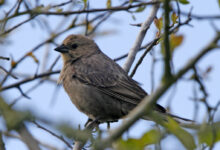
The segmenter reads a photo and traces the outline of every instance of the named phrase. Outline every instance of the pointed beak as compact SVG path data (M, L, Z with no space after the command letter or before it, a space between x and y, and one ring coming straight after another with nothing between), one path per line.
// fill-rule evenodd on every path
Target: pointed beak
M53 50L60 52L61 53L67 53L69 50L66 46L62 44L63 45L59 46Z

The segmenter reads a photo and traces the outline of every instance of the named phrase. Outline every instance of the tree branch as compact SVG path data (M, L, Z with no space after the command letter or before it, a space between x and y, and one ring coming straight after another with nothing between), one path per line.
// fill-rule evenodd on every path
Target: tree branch
M39 128L47 132L60 140L68 146L66 147L72 148L72 146L65 140L63 136L58 135L50 130L45 128L46 127L41 126L40 124L35 121L33 123Z
M12 18L17 17L23 15L29 14L38 15L62 15L60 16L66 15L64 16L76 14L91 13L97 12L112 11L125 11L130 9L139 7L148 5L152 5L160 3L160 1L152 0L154 1L148 2L143 2L138 4L125 6L125 7L118 6L116 7L105 8L93 9L87 10L71 11L55 12L46 11L42 10L39 11L38 9L34 10L29 10L14 14L15 15L9 16L9 17L2 20L0 20L0 22L2 21L6 21Z
M155 17L159 7L159 4L157 3L156 4L152 6L152 9L150 14L146 21L143 23L142 23L140 31L137 37L133 46L130 50L126 61L123 67L123 68L126 72L130 72L129 71L135 59L136 54L140 48L143 40L147 31L149 28ZM153 2L155 2L157 1L153 0Z
M0 56L0 59L9 61L10 59L11 58L7 57Z
M20 134L21 138L25 143L30 150L41 150L38 144L39 144L38 141L35 140L26 128L25 126L21 129Z
M156 38L146 49L142 56L140 58L132 71L132 74L131 72L130 77L133 77L137 70L137 69L142 62L145 57L148 53L149 51L150 53L150 51L156 44L160 38Z
M39 78L46 77L47 77L53 74L57 74L60 73L60 70L58 70L56 71L43 73L29 78L27 78L19 82L15 83L12 84L4 87L0 88L0 91L3 91L11 88L15 88L18 87L23 84L34 80Z
M170 18L169 14L170 10L169 3L170 0L165 0L164 3L164 19L165 17L164 22L165 22L164 29L164 35L163 46L162 46L164 49L164 74L163 78L165 79L169 79L171 76L171 68L170 63L171 59L170 52L170 48L169 31L170 25L169 16Z
M30 21L36 17L36 15L34 15L32 16L26 20L25 20L20 23L19 23L13 27L7 30L2 33L0 33L0 36L2 36L9 33L15 29L26 23Z
M11 73L9 73L6 69L1 66L0 65L0 69L4 71L4 72L12 77L12 78L17 79L18 79L16 76Z
M220 15L219 14L207 15L203 15L191 14L192 19L201 20L216 20L220 19ZM180 14L184 16L188 16L188 13L186 12L181 11L181 13Z
M189 61L177 74L173 76L173 78L168 82L162 82L155 92L148 96L144 98L140 104L133 110L127 115L128 119L123 121L123 124L111 132L110 131L110 135L106 138L102 140L97 143L95 149L103 149L107 147L111 146L112 143L117 139L132 125L141 117L144 115L149 114L151 111L152 107L156 102L169 88L174 83L179 79L187 72L194 67L195 64L206 54L218 46L216 44L220 38L220 32L218 32L216 36L200 53Z

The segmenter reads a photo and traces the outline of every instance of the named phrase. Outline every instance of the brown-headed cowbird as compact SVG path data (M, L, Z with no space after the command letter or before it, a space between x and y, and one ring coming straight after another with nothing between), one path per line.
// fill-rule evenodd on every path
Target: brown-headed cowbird
M138 83L128 76L126 72L116 63L102 52L93 40L81 35L69 35L63 42L63 44L55 49L57 51L61 53L63 60L63 67L59 78L59 82L63 84L65 90L68 94L70 98L75 105L79 110L87 115L91 120L96 121L100 123L107 122L112 122L116 121L129 113L144 97L148 95L138 84ZM157 104L154 106L154 110L166 114L166 110L161 106Z

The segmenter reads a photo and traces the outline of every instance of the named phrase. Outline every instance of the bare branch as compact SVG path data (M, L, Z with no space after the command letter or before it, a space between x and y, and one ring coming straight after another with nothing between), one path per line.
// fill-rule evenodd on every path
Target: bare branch
M51 75L60 73L60 70L58 70L56 71L43 73L29 78L27 78L21 81L7 86L0 88L0 91L3 91L11 88L15 88L18 87L23 84L34 80L40 78L46 77Z
M41 85L42 85L43 81L46 81L42 79L43 80L41 80L33 86L23 93L27 94L34 90ZM23 95L21 93L21 95L13 100L9 105L11 107L17 103L22 97L23 99Z
M131 74L130 73L130 77L133 77L136 72L137 69L142 62L145 57L150 50L154 47L160 38L158 38L154 40L147 48L143 54L138 61L133 70Z
M23 91L20 86L17 86L18 89L22 96L28 99L30 99L30 97L26 95Z
M152 6L152 9L150 14L146 21L143 23L142 23L140 31L137 37L133 46L130 50L128 56L128 57L124 65L123 66L123 67L126 72L130 72L129 71L135 59L136 54L140 48L143 40L147 31L148 30L156 15L157 11L159 7L159 5L157 2L156 4ZM152 1L155 2L155 1L156 0Z
M218 15L203 15L191 14L191 16L193 19L202 20L216 20L220 19L220 15L216 14ZM179 14L186 16L188 16L188 13L186 12L181 11L181 13Z
M52 8L64 6L68 4L73 2L73 0L68 0L70 1L59 3L61 4L54 5L50 7Z
M21 139L23 140L30 150L41 150L39 146L39 145L38 141L35 140L26 128L27 127L23 127L20 132Z
M10 59L11 58L7 57L0 56L0 59L7 60L9 61Z
M15 79L18 79L16 76L11 73L9 73L6 69L1 66L0 65L0 69L4 71L5 73L9 75Z
M29 19L25 20L11 28L0 34L0 36L2 36L9 33L22 25L30 21L36 17L36 15L32 15Z
M148 2L143 2L138 4L125 6L123 7L120 6L108 8L104 8L94 9L87 10L71 11L55 12L45 11L41 10L43 11L35 10L36 9L24 11L13 15L8 17L9 18L5 18L4 21L16 17L23 15L29 14L40 15L63 15L61 16L66 15L64 16L76 14L91 13L97 12L112 11L126 11L130 9L139 7L141 6L152 5L160 3L160 1L152 0L154 1ZM0 21L2 21L1 19Z
M124 54L112 60L116 61L119 61L127 57L128 57L128 53L127 53L125 54ZM139 52L145 49L154 42L155 38L154 40L148 43L141 47L140 48L138 51Z
M60 136L49 130L42 126L36 122L34 121L33 123L39 128L49 133L63 142L68 146L66 147L72 148L72 146L62 137L64 136Z

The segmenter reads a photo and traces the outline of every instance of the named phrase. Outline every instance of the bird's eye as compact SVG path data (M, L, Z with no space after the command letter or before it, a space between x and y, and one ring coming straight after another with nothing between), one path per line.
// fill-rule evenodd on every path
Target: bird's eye
M77 44L73 44L70 46L74 49L78 47L78 45Z

